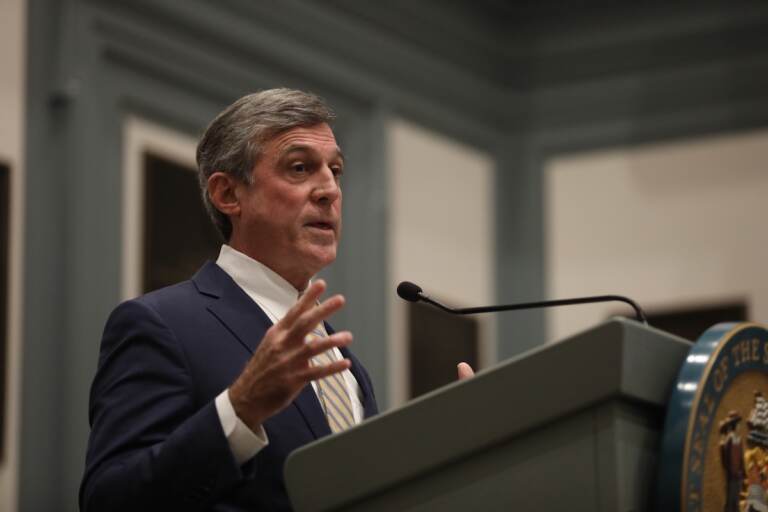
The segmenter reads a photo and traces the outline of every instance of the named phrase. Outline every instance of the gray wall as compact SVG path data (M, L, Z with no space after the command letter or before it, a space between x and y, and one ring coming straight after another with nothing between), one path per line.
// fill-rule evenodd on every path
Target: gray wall
M339 112L338 134L354 168L345 179L345 239L338 263L327 272L337 288L347 294L350 306L338 322L356 331L356 349L378 383L377 391L385 404L385 293L386 213L384 123L389 115L399 115L491 152L498 161L498 301L539 299L544 292L541 164L554 153L762 126L768 123L768 29L768 6L743 2L733 7L699 2L565 9L553 1L532 9L493 1L356 2L352 0L260 2L245 0L202 1L30 0L27 125L26 254L21 487L20 510L75 510L87 436L87 396L104 319L119 298L121 245L120 228L121 118L131 112L196 135L220 108L243 93L278 84L311 89L327 97ZM543 334L543 315L535 313L501 316L499 356L506 357L538 344Z

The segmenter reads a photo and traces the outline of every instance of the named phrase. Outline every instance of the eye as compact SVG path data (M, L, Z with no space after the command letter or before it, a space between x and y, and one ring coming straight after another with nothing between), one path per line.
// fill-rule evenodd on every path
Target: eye
M298 162L291 165L291 169L294 173L298 174L302 174L306 172L307 172L307 168L305 164L301 162Z
M343 174L343 167L339 165L335 166L331 166L331 170L333 174L336 178L340 178Z

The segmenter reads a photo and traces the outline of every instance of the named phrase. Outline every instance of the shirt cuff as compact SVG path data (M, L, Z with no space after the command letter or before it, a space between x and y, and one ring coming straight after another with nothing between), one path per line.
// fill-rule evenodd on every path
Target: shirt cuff
M216 409L226 438L236 461L240 466L249 460L265 447L269 444L266 433L261 424L255 433L237 416L229 397L228 389L226 389L216 397L215 402Z

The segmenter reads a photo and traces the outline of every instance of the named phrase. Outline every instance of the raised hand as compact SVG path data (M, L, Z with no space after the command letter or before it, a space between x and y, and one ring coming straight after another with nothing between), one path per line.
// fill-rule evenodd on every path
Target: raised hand
M316 302L327 286L323 280L317 280L311 284L297 302L282 319L269 329L243 371L229 389L229 396L237 416L254 431L267 419L289 405L307 383L347 369L352 365L347 358L325 365L314 366L310 364L311 358L332 348L348 346L353 337L349 331L338 332L327 337L305 341L306 336L322 321L343 307L345 301L342 295L331 296L317 306Z

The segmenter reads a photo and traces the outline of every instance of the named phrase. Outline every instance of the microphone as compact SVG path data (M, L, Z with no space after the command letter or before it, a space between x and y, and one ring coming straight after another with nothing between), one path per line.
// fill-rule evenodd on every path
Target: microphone
M632 307L639 322L648 325L647 317L638 304L628 297L617 295L605 295L573 298L516 304L463 308L451 308L444 305L424 294L421 287L411 282L403 281L397 286L397 294L403 299L410 302L426 302L448 313L463 315L506 311L552 307L590 303L611 302L616 301L625 303Z
M421 300L422 288L414 283L407 281L403 281L398 285L397 290L397 294L403 299L410 302L417 302Z

